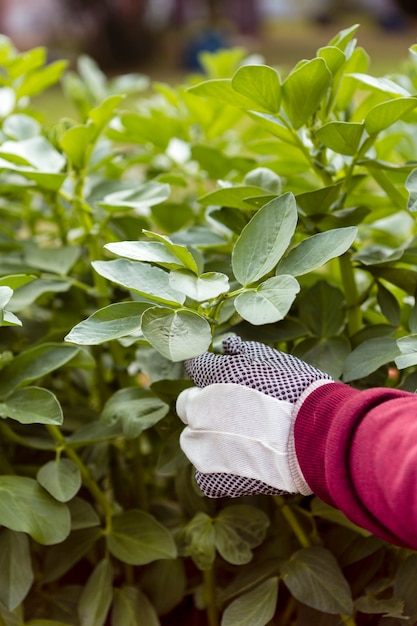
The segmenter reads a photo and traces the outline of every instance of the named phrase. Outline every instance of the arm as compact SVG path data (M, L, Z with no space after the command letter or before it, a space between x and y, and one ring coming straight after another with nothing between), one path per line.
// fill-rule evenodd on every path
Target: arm
M342 384L336 383L320 387L301 401L294 428L294 439L295 451L301 471L313 492L324 501L340 509L355 523L390 542L417 550L417 493L415 487L417 476L417 395L392 389L374 389L360 392Z

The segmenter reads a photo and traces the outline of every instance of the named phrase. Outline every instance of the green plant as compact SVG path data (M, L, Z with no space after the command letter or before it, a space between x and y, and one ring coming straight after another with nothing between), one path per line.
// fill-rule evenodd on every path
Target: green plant
M109 81L89 58L81 58L77 71L67 72L61 62L47 66L43 48L19 54L8 39L1 38L0 232L2 336L0 396L0 526L0 625L63 626L206 624L210 626L263 626L267 624L395 624L406 618L417 619L415 554L389 546L358 528L314 497L246 498L242 501L209 501L201 496L177 439L182 426L175 413L175 398L190 382L184 375L182 360L214 347L230 332L289 351L355 386L391 385L414 391L417 386L416 229L417 47L399 75L377 78L368 73L368 55L355 43L356 26L340 32L310 60L302 60L283 80L273 67L252 64L242 49L202 55L206 76L192 76L178 88L154 82L151 94L140 93L149 86L146 77L131 75ZM78 119L43 120L29 99L60 79Z

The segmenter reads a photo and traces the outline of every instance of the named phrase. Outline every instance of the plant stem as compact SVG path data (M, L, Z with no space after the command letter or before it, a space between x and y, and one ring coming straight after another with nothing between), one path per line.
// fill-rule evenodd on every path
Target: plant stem
M312 547L312 543L302 527L299 522L297 518L290 507L286 503L283 496L274 496L275 501L279 507L285 519L297 538L300 544L304 548Z
M359 296L351 260L351 256L348 251L339 257L339 263L342 281L344 288L348 319L348 326L349 334L352 335L360 330L362 326L362 321L361 312L359 304Z
M82 460L74 449L67 445L65 438L58 427L54 425L45 426L57 444L65 453L72 462L76 465L80 472L84 484L96 501L106 518L107 526L109 526L111 518L113 514L113 507L90 474L90 472Z
M216 593L215 580L214 569L212 566L211 568L203 571L203 595L205 603L207 615L208 622L208 626L219 626L218 615L216 604Z

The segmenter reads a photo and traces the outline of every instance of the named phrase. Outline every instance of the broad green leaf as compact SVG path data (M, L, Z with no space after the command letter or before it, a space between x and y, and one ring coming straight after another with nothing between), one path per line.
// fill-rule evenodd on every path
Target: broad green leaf
M109 305L93 313L90 317L76 325L65 337L65 341L81 345L96 345L135 333L141 328L141 318L144 311L151 306L150 303L142 302L121 302Z
M36 541L45 545L60 543L67 537L70 531L70 517L68 509L64 504L58 502L42 489L35 479L18 476L3 476L0 479L0 524L11 530L27 533Z
M182 309L176 311L162 307L153 307L144 312L142 319L142 331L144 336L150 344L164 356L173 361L179 361L197 356L205 352L210 346L212 339L210 324L202 317L196 313L188 310Z
M33 281L37 278L35 275L27 274L10 274L0 278L0 285L1 287L5 286L9 287L14 290L18 289L20 287Z
M294 598L307 605L324 613L353 615L353 603L350 588L335 558L331 552L323 547L316 546L302 549L294 553L291 558L282 565L281 574L284 582L290 591Z
M321 48L317 52L317 56L324 59L326 62L327 66L333 75L334 76L341 68L344 64L346 60L346 56L343 51L339 48L335 46L326 46Z
M16 96L15 92L12 88L8 87L0 87L0 117L5 118L12 113L15 108L16 104Z
M246 290L239 294L235 300L235 307L240 316L254 325L260 325L277 322L284 318L288 312L300 288L298 281L293 276L285 275L282 275L268 279L255 288Z
M264 167L257 167L249 172L245 177L245 182L246 184L255 186L272 193L276 195L281 195L283 182L280 176L271 169Z
M28 538L25 534L17 532L13 532L5 528L0 531L0 601L9 611L13 611L25 598L33 584L34 576L32 565L30 547Z
M235 244L232 255L232 269L237 280L243 285L247 285L260 279L274 269L288 247L290 243L296 227L297 219L297 210L294 195L287 193L269 202L258 211L242 231Z
M47 59L47 49L43 46L37 46L35 48L25 51L11 59L7 65L8 67L8 73L11 78L14 79L18 78L44 65Z
M378 78L364 73L352 73L347 76L354 79L362 85L373 90L382 91L384 94L394 96L410 97L411 94L404 88L390 79L385 77Z
M86 555L93 549L97 541L102 538L102 530L99 526L94 528L88 528L77 530L72 530L69 536L64 541L48 548L43 565L43 582L50 583L59 580L68 572Z
M182 558L163 560L156 561L148 565L141 579L142 590L146 593L158 615L162 615L166 614L181 603L186 594L187 588L186 564Z
M417 364L417 335L413 334L408 336L402 337L396 340L396 344L400 354L395 355L395 362L398 368L402 369L413 366Z
M81 475L79 470L73 462L67 459L59 459L50 461L41 467L37 473L37 479L40 485L50 493L54 498L60 502L66 502L72 499L77 493L81 486Z
M80 497L74 497L68 504L71 516L71 527L72 531L83 529L100 526L100 519L96 511L90 503Z
M235 506L229 506L221 510L214 520L215 538L215 544L216 548L223 558L228 562L237 565L241 565L249 562L253 558L252 549L256 547L262 543L265 537L267 529L270 523L268 516L262 511L253 507L245 505L237 505Z
M45 294L58 293L63 293L69 290L71 286L70 280L64 279L48 279L38 278L38 279L23 285L15 291L11 300L9 308L14 312L22 311L31 305L40 297Z
M367 614L374 614L383 613L385 618L386 616L393 617L397 617L400 619L404 619L404 615L403 611L404 605L403 601L399 597L395 598L395 597L383 599L370 595L361 596L355 600L355 607L359 612Z
M186 246L175 243L172 242L170 238L165 235L163 235L143 229L143 233L148 237L162 243L167 249L169 251L174 254L185 268L189 269L195 273L199 273L199 264L198 259Z
M13 294L13 289L7 286L0 286L0 310L2 310L6 307L10 300Z
M145 430L153 426L166 416L169 410L169 406L148 389L144 389L133 387L118 390L106 403L100 417L101 421L105 424L110 424L118 422L122 422L123 433L126 438L136 438Z
M417 598L415 592L415 579L417 568L417 556L414 552L406 558L401 564L395 576L394 583L394 596L399 597L405 602L404 613L410 616L410 622L417 620Z
M135 188L114 192L106 196L99 204L100 207L112 213L116 212L133 210L138 214L145 214L150 207L163 202L170 196L170 187L166 184L154 182L147 182Z
M177 552L174 540L170 532L151 515L139 510L132 509L117 515L113 518L111 532L106 536L107 546L111 554L123 562L134 565L143 565L159 559L167 559L176 558Z
M185 296L171 288L169 282L169 273L160 268L143 263L122 259L108 261L93 261L92 265L96 272L105 278L128 289L136 292L150 300L175 306L181 304L185 301Z
M5 119L2 128L3 132L11 139L18 141L31 138L41 134L41 124L34 118L24 113L17 113L9 116ZM2 94L2 91L0 91L0 98Z
M296 246L290 250L288 254L279 264L276 271L277 274L289 274L293 276L299 276L314 271L326 263L331 259L340 256L349 249L356 237L358 228L352 227L343 228L330 230L317 234L305 239Z
M55 274L64 275L68 274L81 255L82 250L80 246L42 247L36 244L32 241L28 241L24 243L24 259L27 264L34 268Z
M19 165L0 157L0 169L10 170L22 177L37 184L40 189L55 192L62 186L66 178L66 173L52 173L38 170L33 167L27 167Z
M94 124L94 133L95 139L100 134L114 116L115 114L115 110L122 100L124 96L120 94L118 95L112 95L101 101L99 105L89 111L89 118Z
M297 145L297 134L295 133L285 125L281 119L269 114L260 112L250 111L249 116L256 122L258 126L274 136L277 137L286 143L292 145Z
M9 395L6 400L0 403L0 415L4 418L8 417L23 424L46 424L61 425L63 421L63 414L61 406L55 395L47 389L32 386L16 390Z
M239 93L232 87L232 79L220 78L206 81L189 88L189 92L194 95L218 100L224 104L245 110L252 110L255 108L260 109L254 106L254 101L246 96ZM265 112L269 112L267 108ZM265 109L261 108L262 112Z
M79 354L81 348L59 343L46 343L32 347L16 356L13 360L2 369L2 377L0 381L0 398L4 398L8 396L17 388L28 384L38 379L67 364Z
M93 128L80 124L69 128L63 135L60 142L61 147L70 162L76 169L81 170L87 165L88 158L91 151L89 149L92 143Z
M276 609L279 579L275 577L268 579L252 590L242 595L227 606L223 614L221 622L221 626L266 626L274 616Z
M205 195L199 198L199 202L204 205L216 205L246 210L253 209L253 205L250 202L249 198L265 195L266 197L270 195L268 191L261 187L250 185L239 185L216 190Z
M257 110L266 111L275 114L279 112L281 100L281 89L280 80L278 72L274 69L265 65L244 65L238 69L232 78L232 87L235 91L251 100L255 104L251 108Z
M6 141L0 147L0 156L18 165L30 166L41 172L56 173L60 172L65 164L65 159L52 145L44 136L36 136L19 141Z
M322 338L329 338L337 336L340 332L345 322L345 303L344 296L340 289L322 280L316 283L308 290L303 292L299 302L299 319L315 336Z
M354 37L359 27L359 24L355 24L338 32L330 41L328 45L336 47L343 51L347 49L351 44L355 42Z
M229 280L226 275L218 272L209 272L201 274L197 276L190 271L184 270L170 272L170 284L172 288L184 294L188 297L198 302L201 302L215 298L221 294L229 291Z
M389 127L404 116L404 115L413 110L417 107L417 98L413 97L400 97L382 103L374 107L365 117L365 129L370 135L379 133L381 131Z
M335 152L352 156L356 154L364 129L364 124L360 123L335 121L336 122L328 122L315 131L318 138L324 145Z
M168 249L164 243L156 241L124 241L106 244L105 248L110 251L119 256L133 260L152 263L156 264L171 270L184 268L184 266L176 255Z
M198 512L194 516L184 529L180 539L181 551L184 556L190 556L198 568L203 571L210 569L214 561L216 553L215 540L215 531L213 521L206 513Z
M146 624L146 626L160 626L160 622L157 614L149 599L136 587L131 586L127 586L115 590L111 616L111 626L141 626Z
M62 74L68 65L67 61L58 60L43 68L38 69L28 73L20 83L16 91L16 94L19 99L26 97L31 97L44 91L44 90L58 82Z
M294 128L298 129L310 119L317 111L331 84L332 76L324 59L318 57L305 63L291 72L282 84L283 104L284 108Z
M78 608L78 614L80 626L104 626L110 607L112 600L113 590L112 586L113 580L113 568L110 560L106 558L98 563L83 588L80 598Z
M386 318L391 325L395 327L399 325L401 320L401 309L400 305L398 301L392 292L387 289L380 283L378 283L377 288L377 301L381 310L381 312Z
M365 341L352 351L346 360L343 375L343 381L348 382L365 377L374 372L380 367L394 361L396 361L400 354L400 350L395 339L390 337L379 337Z
M342 335L337 337L323 338L308 338L297 344L293 354L313 365L319 369L326 372L336 380L340 378L344 367L345 361L351 350L351 346L349 340Z

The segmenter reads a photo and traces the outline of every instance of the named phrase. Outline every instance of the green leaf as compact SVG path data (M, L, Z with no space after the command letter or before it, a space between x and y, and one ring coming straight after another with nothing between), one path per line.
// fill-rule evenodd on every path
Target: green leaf
M328 373L336 380L340 378L347 357L351 351L351 346L349 340L343 336L338 337L322 338L308 338L297 344L293 354L313 365L319 369Z
M144 312L142 319L142 331L144 336L150 344L164 356L173 361L179 361L197 356L205 352L210 346L212 338L210 325L205 319L196 313L188 310L182 309L176 311L162 307L153 307Z
M146 624L146 626L160 626L160 622L154 607L149 600L137 587L127 586L115 590L111 618L111 626L141 626Z
M250 591L242 595L225 608L221 622L221 626L266 626L274 616L276 609L279 579L275 577L268 579Z
M54 498L60 502L66 502L72 499L77 493L81 487L81 475L79 470L73 462L67 459L60 458L47 463L40 468L37 473L37 479L40 485L50 493Z
M341 290L322 280L316 283L308 290L303 292L302 296L299 301L299 319L315 336L323 338L329 338L337 336L343 327L345 320L345 303L343 294Z
M14 293L10 303L10 308L15 312L23 311L25 309L35 302L38 298L45 294L58 293L62 293L66 292L70 289L71 285L69 281L65 279L56 280L52 279L37 279L37 280L21 286Z
M171 288L169 282L169 273L160 268L143 263L131 261L123 259L108 261L93 261L92 265L96 272L107 279L128 289L136 292L150 300L175 306L181 304L185 301L185 296Z
M333 75L334 76L342 67L346 61L346 56L343 51L339 48L335 46L327 46L320 48L317 52L317 56L324 59L326 62L327 66Z
M170 252L174 254L185 268L189 269L195 273L199 272L198 262L193 254L186 246L173 243L169 237L143 229L143 233L148 237L156 240L164 245Z
M60 144L62 149L75 169L81 170L86 166L88 157L90 152L89 148L92 142L93 129L85 125L75 125L66 131L61 138Z
M6 141L0 147L0 156L18 165L30 166L41 172L56 173L60 172L65 164L65 158L52 145L44 136L36 136L20 141Z
M24 259L27 264L34 268L55 274L63 275L67 275L80 257L82 250L80 246L72 245L74 246L48 247L42 247L31 241L24 242Z
M274 277L268 279L255 288L246 290L239 294L235 300L235 307L240 316L254 325L260 325L277 322L284 318L288 312L300 288L298 281L294 277L287 275L283 275Z
M22 533L17 532L13 532L7 529L0 530L0 602L10 611L12 611L23 602L33 584L34 576L32 565L30 547L28 537Z
M0 398L4 398L8 396L16 389L32 382L71 362L80 352L80 348L60 343L51 343L48 342L28 349L17 356L2 369L2 377L0 381Z
M409 194L408 203L408 209L412 212L417 212L417 169L414 169L408 176L405 185L405 187Z
M281 572L284 581L294 598L306 605L325 613L351 615L353 614L353 603L350 588L340 569L338 564L332 553L323 547L316 546L302 549L294 553L291 558L282 565Z
M172 288L183 293L188 297L198 302L201 302L215 298L221 294L229 291L229 280L226 275L218 272L209 272L201 274L197 276L190 271L184 270L180 270L171 272L169 281Z
M402 599L405 603L404 610L404 614L410 616L410 622L417 620L417 598L415 592L415 578L417 570L417 556L415 553L408 556L401 564L395 576L394 583L394 595Z
M180 544L182 544L182 551L184 556L190 556L198 568L203 571L210 569L214 561L216 552L215 543L215 531L213 521L206 513L198 512L194 516L184 529L183 534L180 539Z
M163 243L155 241L124 241L106 244L105 248L110 251L119 256L133 260L143 262L154 263L170 270L179 269L184 267L177 256L168 249Z
M0 402L0 415L4 418L8 417L23 424L46 424L61 425L63 421L63 414L61 406L55 395L50 391L46 389L37 387L25 387L10 394L4 402Z
M316 58L306 62L292 71L283 83L282 87L283 99L283 105L289 118L295 129L299 128L309 120L318 109L330 86L332 78L332 75L327 66L326 62L321 58Z
M133 565L143 565L159 559L176 559L177 551L174 540L170 532L151 515L139 510L132 509L113 517L111 532L106 536L107 546L111 554L123 562Z
M241 185L237 186L227 187L210 192L199 198L199 202L204 205L217 205L246 210L254 208L250 201L250 198L262 196L269 197L270 194L264 188L252 185Z
M126 438L136 438L145 430L153 426L166 416L169 410L169 406L148 389L144 389L133 387L118 390L106 403L100 417L101 421L105 424L110 424L118 422L122 422L123 433Z
M258 211L242 231L235 244L232 255L232 269L237 280L243 285L247 285L260 279L274 269L290 244L297 222L297 210L294 196L289 192L271 201L260 209Z
M121 94L117 95L111 95L100 102L99 105L89 111L89 119L93 122L94 128L94 137L97 138L98 136L114 116L115 114L115 110L123 99L124 95Z
M170 195L170 188L167 184L152 182L147 182L135 188L114 192L106 196L103 201L98 203L100 207L112 213L124 211L134 210L138 215L145 214L149 208L157 204L164 202Z
M31 138L41 134L41 125L35 118L23 113L17 113L5 119L2 128L3 132L11 139L18 141ZM1 90L0 94L2 94Z
M378 283L377 288L377 300L382 313L386 318L391 325L395 327L399 325L401 320L401 308L399 303L395 296L387 289L380 283Z
M275 114L279 112L281 100L281 89L280 80L278 72L274 69L265 65L244 65L238 69L232 78L232 87L235 91L251 100L255 104L251 108Z
M364 127L364 123L348 122L334 121L325 124L315 131L319 140L327 147L337 153L353 156L357 153L361 138L363 133Z
M78 609L78 614L80 626L104 626L112 600L113 590L112 586L113 578L113 568L110 560L106 558L98 563L89 577L82 591L79 602Z
M70 517L68 509L65 505L56 501L45 491L39 485L35 479L17 476L3 476L0 479L0 524L14 531L27 533L36 541L45 545L49 545L61 542L68 536L70 529Z
M393 616L404 619L404 615L403 611L404 605L403 601L399 598L391 598L381 599L370 595L368 596L361 596L355 600L355 607L357 611L367 614L375 614L382 613L386 616Z
M361 73L352 73L346 76L348 76L358 82L362 85L371 89L371 90L382 91L386 95L408 97L412 95L404 88L390 79L385 77L377 78L367 74Z
M233 506L229 506L221 510L214 520L215 538L215 545L218 551L227 562L237 565L241 565L249 562L253 558L252 549L256 547L262 543L265 537L267 529L270 524L268 516L262 511L251 506L245 505L237 505Z
M232 87L232 79L220 78L218 79L212 79L198 84L188 89L188 91L192 94L202 97L215 99L225 104L245 110L252 110L254 107L254 101L246 96L239 93Z
M17 98L31 97L40 93L49 87L57 83L68 64L68 61L58 60L43 68L35 70L27 74L18 87L16 91Z
M409 112L413 111L417 106L417 98L413 97L407 97L401 98L401 97L381 103L377 105L366 114L365 121L365 130L371 135L376 134L389 127Z
M249 172L245 177L245 184L257 187L276 195L281 195L282 191L282 178L272 170L265 167L257 167Z
M81 345L96 345L135 333L141 329L141 318L144 311L151 306L148 302L121 302L109 305L93 313L90 317L76 325L65 337L65 341Z
M399 369L404 369L408 367L411 367L417 364L417 335L414 334L403 337L396 340L396 344L399 351L400 355L395 355L395 363Z
M97 513L91 504L85 500L79 497L74 497L68 504L71 516L71 527L72 531L94 527L98 526L100 523L100 519Z
M365 341L352 351L346 360L343 372L343 379L345 383L365 377L374 372L380 367L394 361L399 357L400 350L395 339L390 337L379 337Z
M347 227L345 228L335 229L314 235L302 241L296 246L292 248L286 257L282 259L277 268L276 275L289 274L293 276L299 276L314 271L326 263L331 259L340 256L349 249L356 237L357 233L357 227Z
M83 557L91 551L97 541L102 538L102 529L98 527L93 528L87 528L79 530L73 530L65 540L56 545L50 547L47 552L43 566L43 582L50 583L58 580L71 570L75 564L79 562Z

